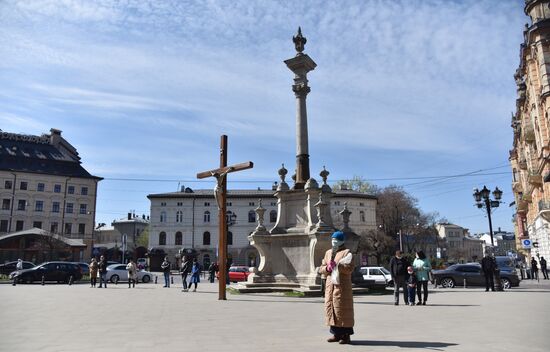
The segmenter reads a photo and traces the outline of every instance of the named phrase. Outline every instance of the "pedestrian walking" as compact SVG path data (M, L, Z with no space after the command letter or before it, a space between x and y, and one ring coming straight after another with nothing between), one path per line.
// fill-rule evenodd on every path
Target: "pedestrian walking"
M101 288L103 287L102 285L104 284L104 287L107 288L107 279L106 281L107 267L108 265L106 260L104 256L102 255L101 254L100 259L100 260L98 264L98 269L100 277L100 286L97 288Z
M163 272L164 276L165 284L163 287L165 288L169 288L170 286L170 268L171 264L167 256L164 259L164 260L161 265L161 268Z
M181 291L186 292L188 291L187 278L187 277L191 271L191 263L188 258L187 256L184 256L181 267L180 272L182 280L183 290Z
M486 292L490 290L495 292L494 279L494 273L497 268L497 264L495 259L488 250L485 256L482 260L481 265L485 280Z
M548 278L547 265L547 261L543 258L545 257L540 257L540 261L541 271L545 280L548 280L549 276Z
M16 265L16 270L19 271L19 270L23 270L23 263L22 259L18 259Z
M327 326L330 326L330 332L333 336L328 338L326 342L338 342L341 344L350 344L351 340L350 336L354 333L354 318L353 299L351 275L354 269L353 256L350 250L345 247L344 240L344 233L340 231L335 231L332 236L332 248L327 250L320 266L319 273L326 276L325 291L325 321Z
M534 257L531 260L531 279L534 280L534 279L538 280L538 267L537 262Z
M96 287L98 271L98 265L97 261L95 257L93 257L89 265L90 279L91 288L94 287Z
M399 292L401 287L403 289L403 293L405 305L409 304L408 300L407 287L405 281L407 274L407 269L410 265L408 260L403 257L403 251L397 250L394 257L391 258L390 263L390 270L394 283L394 304L399 306Z
M200 281L200 279L201 267L197 260L197 258L194 258L191 270L191 276L189 284L189 288L191 288L191 285L194 284L194 287L193 292L196 292L198 284Z
M415 272L412 266L407 267L407 275L405 279L405 280L407 287L408 301L411 307L415 305L415 297L417 286L418 280ZM418 304L420 305L421 301L419 300Z
M418 300L417 305L426 305L428 297L428 287L429 275L431 268L431 264L429 259L428 259L423 251L416 251L416 258L413 262L412 267L415 272L417 280L417 284L416 288ZM424 295L422 297L422 291L424 291ZM410 302L410 295L409 300Z
M208 269L209 275L209 281L210 283L214 283L215 275L215 263L211 263Z
M127 264L126 268L128 272L128 288L131 288L131 284L135 289L135 285L137 281L137 267L133 260L134 259L130 259L128 264Z

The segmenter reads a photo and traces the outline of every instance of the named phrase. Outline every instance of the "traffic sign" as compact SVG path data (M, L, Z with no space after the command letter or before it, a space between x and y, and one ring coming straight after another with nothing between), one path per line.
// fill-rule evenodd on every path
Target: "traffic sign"
M532 243L530 239L523 239L522 241L522 245L523 249L531 249L532 247Z

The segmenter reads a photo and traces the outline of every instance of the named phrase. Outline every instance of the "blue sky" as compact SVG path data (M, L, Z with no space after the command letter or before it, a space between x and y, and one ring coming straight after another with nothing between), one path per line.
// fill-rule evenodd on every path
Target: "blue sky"
M254 169L231 175L229 188L268 188L276 179L281 162L293 169L295 155L295 101L291 89L292 75L283 62L295 54L291 39L300 25L308 41L305 50L319 65L309 76L311 91L308 97L309 133L311 168L315 176L326 165L332 181L361 176L383 187L391 183L402 185L417 198L423 211L437 211L448 219L475 232L487 231L487 219L473 204L473 187L501 187L505 203L513 201L508 154L513 139L510 124L516 96L513 74L518 65L523 26L527 21L521 0L467 1L249 1L0 1L0 130L33 134L48 132L51 127L59 128L80 153L85 169L104 178L99 187L97 222L110 222L132 210L139 214L150 212L146 194L178 190L178 182L192 188L213 188L213 181L197 182L196 173L218 165L219 135L229 135L229 163L254 160ZM494 225L511 231L513 209L504 204L494 214ZM396 180L380 179L454 175L471 174L466 177ZM174 181L120 181L133 178Z

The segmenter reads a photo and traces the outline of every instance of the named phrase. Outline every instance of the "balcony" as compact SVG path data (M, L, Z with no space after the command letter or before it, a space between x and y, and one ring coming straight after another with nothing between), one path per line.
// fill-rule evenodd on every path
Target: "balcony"
M547 221L550 221L550 201L546 201L542 200L538 202L538 209L539 215Z
M513 191L517 193L522 192L523 192L523 187L521 182L517 181L516 181L512 183L512 187Z
M523 124L522 128L522 132L523 138L526 142L531 143L535 142L535 133L534 128L530 122L527 122Z
M527 212L528 208L528 202L522 199L517 202L517 212L518 214L521 213L525 214Z
M528 181L531 185L536 186L542 186L543 182L543 179L541 174L533 172L534 173L530 173L528 177Z

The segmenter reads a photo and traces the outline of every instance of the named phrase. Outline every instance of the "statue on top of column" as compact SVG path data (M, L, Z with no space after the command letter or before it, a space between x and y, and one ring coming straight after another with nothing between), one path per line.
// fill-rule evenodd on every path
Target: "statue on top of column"
M293 36L293 41L295 45L295 48L297 52L297 56L303 55L303 51L305 47L305 45L307 41L305 37L304 38L301 32L301 27L299 27L298 30L298 32L296 36Z

